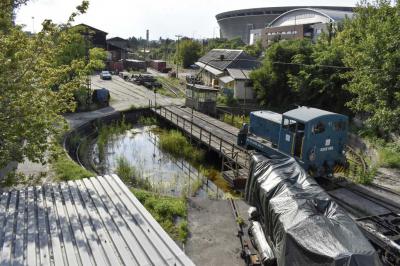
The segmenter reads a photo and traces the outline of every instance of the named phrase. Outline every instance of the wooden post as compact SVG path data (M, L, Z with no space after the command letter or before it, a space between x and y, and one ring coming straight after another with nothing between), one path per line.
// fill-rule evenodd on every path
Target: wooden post
M199 139L201 142L202 136L202 128L200 126L200 134Z
M211 139L212 137L211 132L209 132L209 149L211 149Z

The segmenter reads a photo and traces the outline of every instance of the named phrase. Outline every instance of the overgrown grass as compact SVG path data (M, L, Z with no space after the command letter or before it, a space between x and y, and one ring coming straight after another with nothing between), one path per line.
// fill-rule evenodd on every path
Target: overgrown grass
M79 165L71 159L65 154L62 154L58 156L58 157L52 164L52 170L54 171L56 179L64 181L72 180L76 180L90 177L95 176L95 174L87 170Z
M396 168L400 168L400 145L396 143L386 143L383 145L381 145L377 147L379 158L379 162L378 164L383 167Z
M146 126L157 125L157 119L153 116L141 116L138 121L139 124L143 126Z
M245 123L249 124L250 120L249 116L243 116L227 114L224 114L222 117L222 121L233 126L237 128L241 128L243 124L244 123Z
M117 163L116 172L117 174L125 184L149 191L153 191L153 187L151 183L148 179L144 179L140 174L138 170L132 165L129 162L125 157L120 157L118 158L117 159Z
M204 151L197 149L191 145L182 133L176 130L171 130L169 131L162 131L159 135L159 145L161 149L169 153L178 158L182 158L193 163L198 163L202 161L204 157Z
M163 228L172 238L183 243L186 241L188 235L187 212L187 203L183 198L179 198L164 196L138 189L132 188L131 190L132 192Z

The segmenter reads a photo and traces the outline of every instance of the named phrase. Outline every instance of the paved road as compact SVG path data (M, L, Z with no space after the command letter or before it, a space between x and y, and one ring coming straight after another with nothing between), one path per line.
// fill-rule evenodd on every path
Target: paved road
M110 90L112 100L110 105L113 107L117 107L118 110L122 106L128 108L134 105L137 107L144 107L149 105L149 101L154 103L155 97L153 91L149 90L142 86L136 85L130 82L128 82L117 76L113 76L113 80L102 80L97 76L92 76L92 89L103 88ZM185 101L181 98L172 98L158 94L157 93L156 98L157 105L167 105L176 104L181 105Z
M105 88L109 90L111 95L111 99L110 106L105 108L89 112L74 113L65 115L65 117L72 128L79 126L91 120L109 115L117 111L123 111L132 108L133 106L137 108L149 106L149 101L154 104L155 97L153 91L146 89L145 87L136 85L130 82L128 82L117 76L113 76L113 80L102 80L97 76L92 76L92 89ZM164 106L173 104L182 105L184 104L184 98L171 98L157 93L156 98L157 105L162 105Z

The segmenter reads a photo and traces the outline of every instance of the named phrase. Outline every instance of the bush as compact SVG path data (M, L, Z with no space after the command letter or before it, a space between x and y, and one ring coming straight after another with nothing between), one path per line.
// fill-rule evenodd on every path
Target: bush
M143 126L146 126L157 125L157 119L155 117L151 116L152 117L141 116L138 121L139 124Z
M181 132L174 130L166 132L162 132L159 136L159 145L161 149L171 154L176 157L185 159L192 162L196 163L202 161L204 156L204 152L193 147Z
M187 221L187 208L186 201L181 198L177 198L166 196L161 196L157 194L138 189L132 188L131 190L133 193L163 228L173 239L183 242L185 242L188 234ZM176 223L177 220L180 220L180 223Z
M400 168L400 150L399 152L400 147L398 147L394 144L389 144L387 145L378 149L379 157L379 165L384 167L395 168Z

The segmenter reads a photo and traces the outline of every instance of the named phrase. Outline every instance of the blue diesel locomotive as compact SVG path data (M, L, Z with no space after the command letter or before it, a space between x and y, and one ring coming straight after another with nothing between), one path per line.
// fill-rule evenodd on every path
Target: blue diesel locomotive
M238 137L238 144L249 149L254 149L264 154L269 157L276 156L292 156L301 164L304 169L314 176L326 176L342 170L346 164L344 150L347 139L348 118L347 116L309 107L300 107L282 114L269 111L258 111L250 113L250 125L243 125Z

